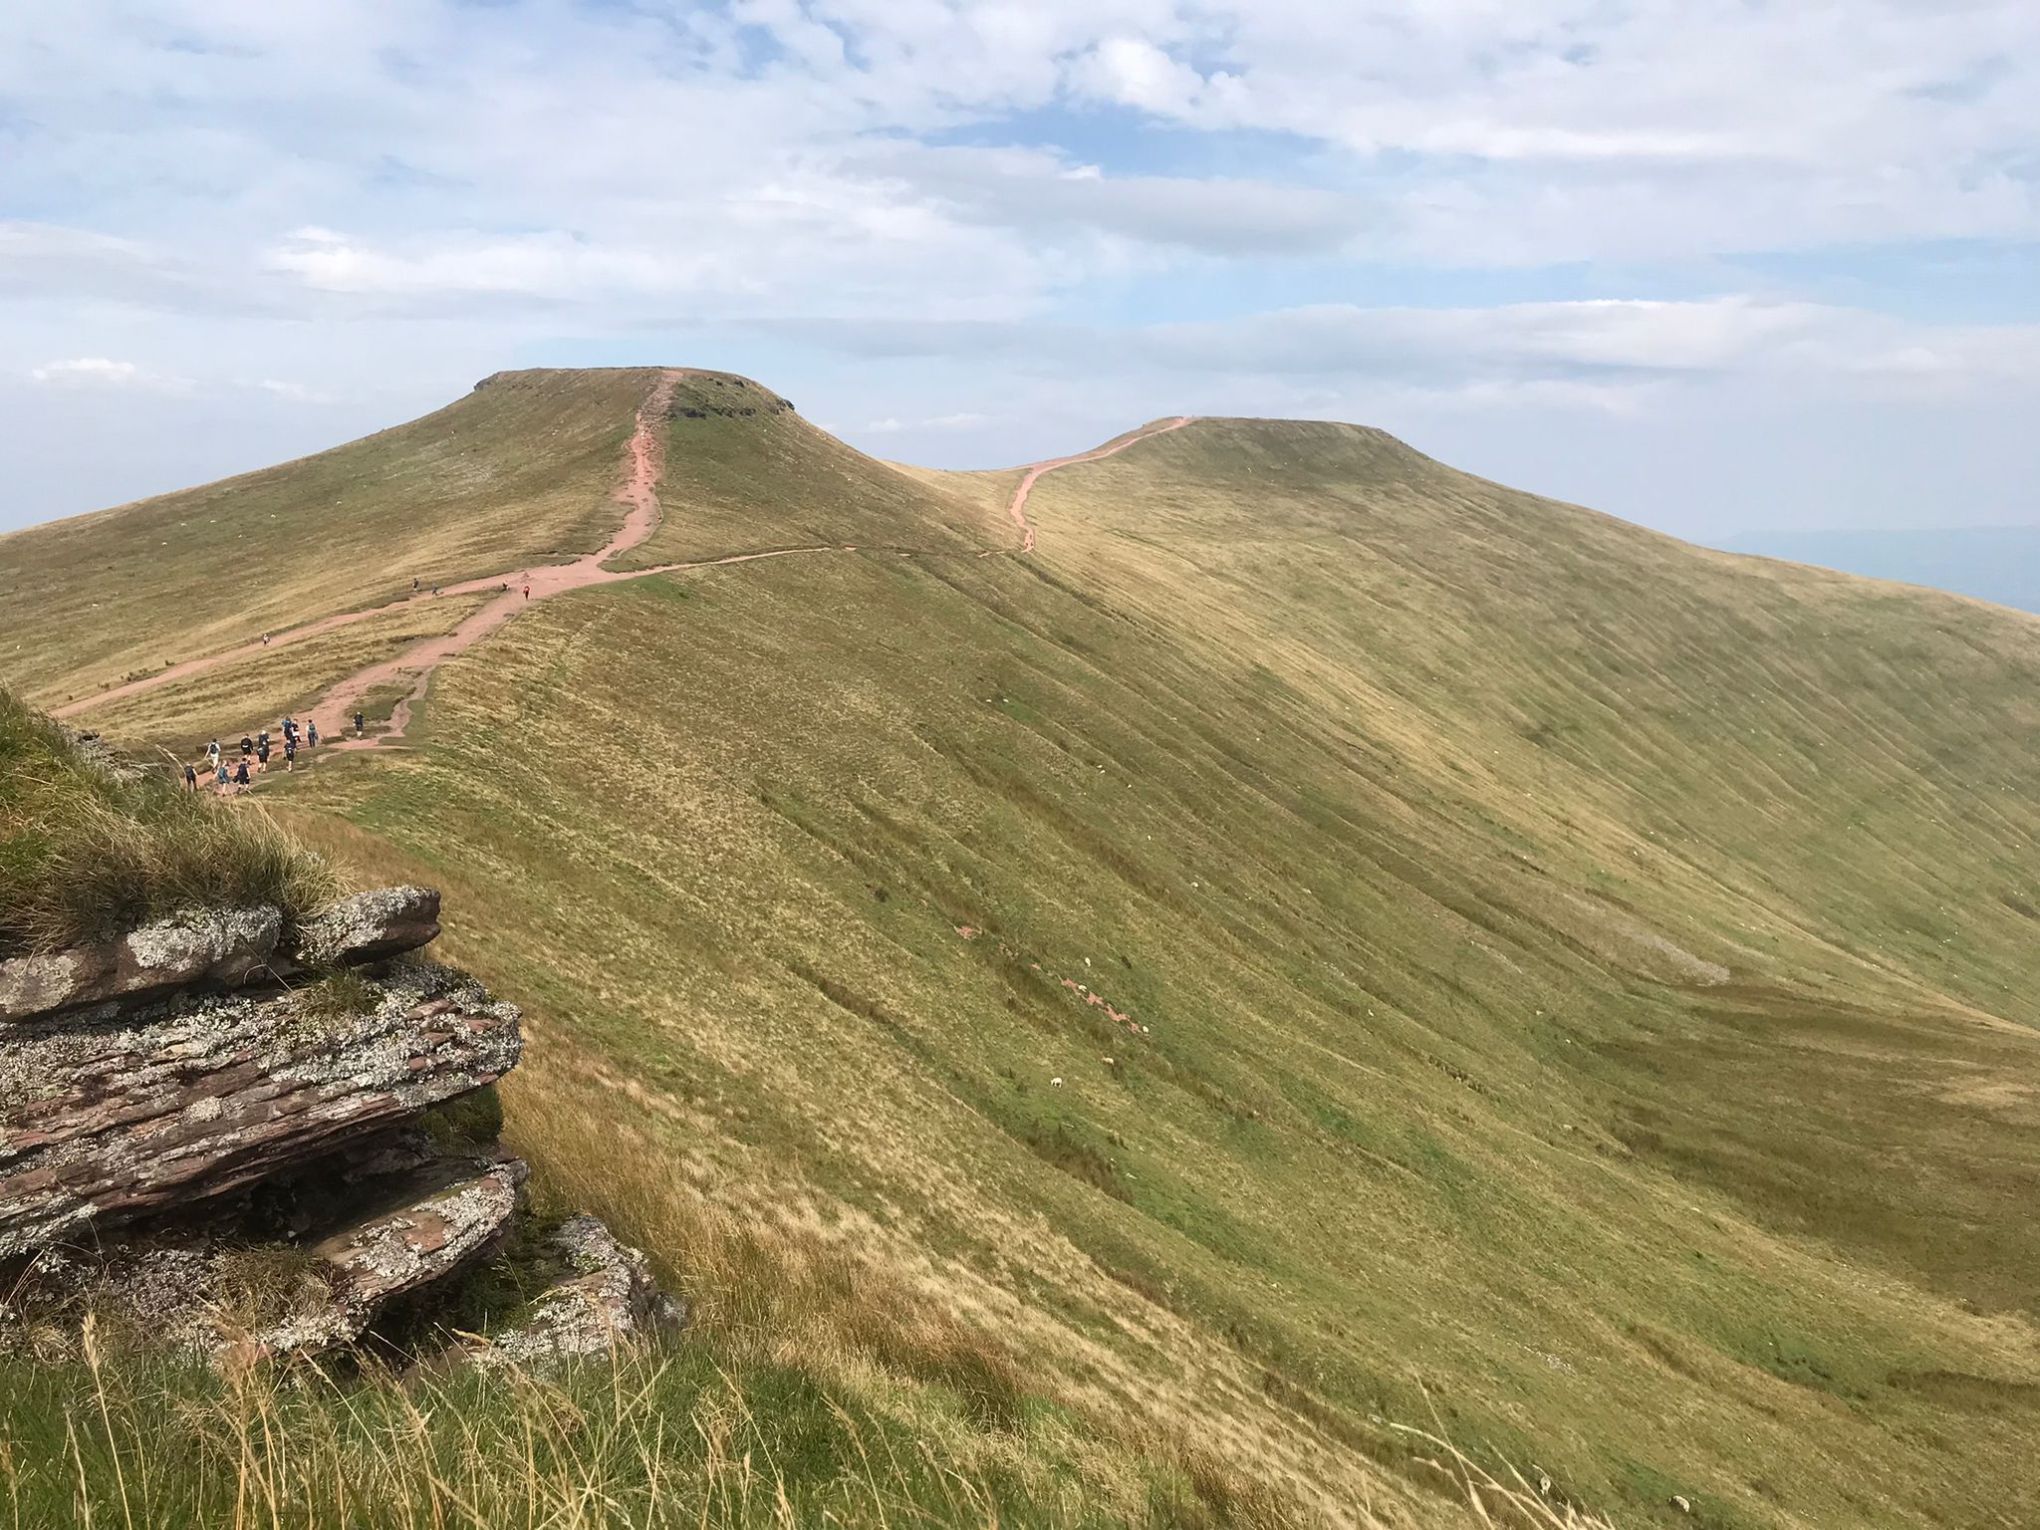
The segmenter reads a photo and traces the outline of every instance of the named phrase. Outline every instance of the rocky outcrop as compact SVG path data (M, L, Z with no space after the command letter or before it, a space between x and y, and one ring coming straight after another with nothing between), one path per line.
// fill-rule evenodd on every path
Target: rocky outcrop
M295 931L287 931L281 911L271 906L195 910L146 924L112 941L0 961L0 1026L78 1012L95 1019L135 1011L177 993L226 990L264 983L275 985L309 972L372 964L426 945L439 935L439 894L433 889L405 885L346 897Z
M400 968L366 988L362 1013L332 1013L328 994L314 987L272 998L188 999L149 1019L88 1024L47 1023L14 1030L0 1053L0 1259L97 1226L227 1193L298 1165L493 1081L514 1065L520 1049L516 1008L490 1002L478 984L444 967Z
M604 1352L624 1342L682 1324L685 1310L659 1287L643 1252L619 1243L604 1224L592 1216L580 1215L568 1218L548 1239L548 1251L562 1272L531 1304L525 1319L491 1337L471 1358L479 1366L535 1365Z
M277 908L206 910L148 924L110 943L0 963L0 1351L65 1354L90 1311L161 1344L208 1353L226 1365L314 1352L402 1332L435 1333L441 1295L518 1224L525 1165L495 1146L501 1107L487 1088L518 1062L519 1013L458 971L406 955L438 936L439 894L401 886L351 896L293 930ZM658 1292L643 1255L620 1245L592 1218L571 1218L505 1289L543 1290L500 1347L504 1358L554 1359L583 1354L678 1321L678 1309Z
M440 893L414 885L373 890L342 899L298 930L290 954L300 966L311 969L366 965L422 947L439 936Z
M302 1310L239 1341L236 1358L326 1349L358 1338L389 1301L450 1277L486 1251L509 1227L527 1171L521 1159L503 1158L485 1165L436 1164L377 1186L377 1200L350 1220L328 1232L308 1249L329 1294L313 1310Z
M88 1010L106 1014L159 1000L180 990L232 988L267 974L283 928L282 914L272 906L199 910L146 924L111 942L0 961L0 1025L16 1024L54 1014Z

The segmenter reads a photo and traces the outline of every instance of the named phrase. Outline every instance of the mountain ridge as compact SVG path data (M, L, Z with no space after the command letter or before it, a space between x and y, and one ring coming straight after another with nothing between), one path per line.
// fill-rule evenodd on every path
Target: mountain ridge
M1465 1522L1465 1485L1424 1465L1396 1425L1447 1433L1489 1467L1535 1462L1556 1496L1634 1522L1766 1525L1977 1524L2039 1506L2014 1472L2040 1393L2031 1128L2040 1015L2031 1008L2040 639L2030 621L1969 602L1733 558L1455 472L1366 427L1200 420L1038 476L1023 506L1037 545L1015 556L1017 468L971 475L890 469L777 412L661 419L660 521L621 579L544 600L441 668L398 753L354 752L261 784L259 799L363 873L448 887L450 955L527 1004L532 1045L507 1091L537 1173L682 1270L708 1211L909 1281L929 1310L997 1337L1042 1392L1189 1429L1332 1524L1371 1499L1433 1523ZM82 716L126 738L182 747L270 696L286 706L364 665L312 641ZM840 555L652 570L745 537L760 552L796 531ZM630 432L610 423L608 472L568 471L614 526ZM0 618L0 671L13 641L68 657L51 611ZM442 613L428 597L348 630ZM560 401L543 374L497 394ZM89 602L104 564L72 575Z

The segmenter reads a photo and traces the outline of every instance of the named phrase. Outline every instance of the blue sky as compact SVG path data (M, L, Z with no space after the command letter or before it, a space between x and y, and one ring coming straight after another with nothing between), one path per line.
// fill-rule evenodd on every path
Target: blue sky
M2027 0L1833 0L1820 6L1728 0L1045 0L415 1L77 0L0 15L0 528L71 513L273 462L430 410L501 367L648 361L722 366L757 375L865 450L942 465L998 465L1084 446L1149 417L1178 412L1331 416L1380 425L1469 469L1703 539L1759 528L2040 523L2040 7Z

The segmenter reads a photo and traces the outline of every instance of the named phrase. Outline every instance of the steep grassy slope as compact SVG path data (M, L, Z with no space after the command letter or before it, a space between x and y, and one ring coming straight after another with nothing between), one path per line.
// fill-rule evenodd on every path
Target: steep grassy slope
M473 394L430 416L312 457L206 486L0 537L0 672L30 701L51 707L137 674L235 646L334 612L393 601L417 579L428 587L601 547L618 519L607 493L621 479L621 449L656 372L643 368L577 373L508 373L484 381Z
M781 548L850 544L875 548L909 548L927 552L971 552L1009 545L1013 530L1002 509L974 495L962 497L868 457L808 423L787 403L745 378L697 371L681 378L668 411L661 499L668 513L661 527L647 542L617 562L620 568L639 568Z
M2036 625L1982 606L1702 552L1455 473L1372 431L1209 420L1039 481L1036 555L980 557L947 539L995 528L1016 475L894 475L861 460L822 491L773 453L828 449L764 414L715 416L715 448L685 470L687 416L668 435L668 474L697 473L695 493L667 493L662 560L724 546L748 514L762 548L808 537L868 549L667 574L543 602L442 671L406 754L327 760L270 798L342 858L447 884L452 954L527 1002L534 1040L509 1104L545 1176L651 1242L711 1311L743 1311L734 1269L830 1264L886 1290L907 1325L962 1324L1103 1439L1190 1438L1333 1520L1464 1521L1465 1486L1397 1424L1445 1432L1498 1471L1504 1458L1627 1524L1987 1526L2040 1517L2025 1459L2040 1422L2036 977ZM857 1329L830 1341L888 1373L971 1391ZM743 503L747 435L788 499ZM1047 1438L991 1413L984 1437L1025 1461Z

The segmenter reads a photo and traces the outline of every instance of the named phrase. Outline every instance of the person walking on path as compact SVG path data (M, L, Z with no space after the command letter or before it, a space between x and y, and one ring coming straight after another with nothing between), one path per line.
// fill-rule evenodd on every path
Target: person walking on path
M207 753L210 766L214 768L218 768L220 761L220 747L218 742L216 738L208 744Z
M256 755L260 768L266 771L271 753L271 747L266 735L258 742Z
M254 752L254 740L249 736L245 734L240 741L240 749L241 755L244 760Z
M311 720L308 724L306 738L307 747L314 748L318 745L319 735L316 720Z
M244 790L250 787L251 783L248 759L244 757L239 762L236 767L233 779L236 786Z
M287 771L294 771L294 763L297 750L297 744L294 736L286 736L284 750Z
M198 780L195 767L187 762L183 768L183 778L186 789L193 791L198 791Z
M354 715L354 725L357 738L364 736L365 719L364 712L358 709Z
M216 761L213 773L216 787L223 794L230 781L228 770L225 765Z

